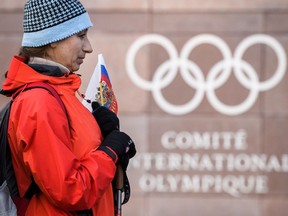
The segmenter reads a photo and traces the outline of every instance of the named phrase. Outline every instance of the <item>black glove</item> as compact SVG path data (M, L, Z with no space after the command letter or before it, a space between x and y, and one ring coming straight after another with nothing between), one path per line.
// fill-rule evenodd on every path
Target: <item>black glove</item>
M92 113L97 122L99 126L103 137L105 138L110 132L115 130L119 130L119 120L116 114L104 106L101 106L97 103L99 102L92 102L92 109L93 109Z
M116 160L116 155L117 155L119 163L123 162L126 167L121 167L126 170L130 158L134 157L135 153L136 155L136 150L134 142L132 140L126 133L115 130L114 130L106 136L103 141L98 150L101 150L108 154L115 162ZM127 160L127 155L128 157L128 163Z

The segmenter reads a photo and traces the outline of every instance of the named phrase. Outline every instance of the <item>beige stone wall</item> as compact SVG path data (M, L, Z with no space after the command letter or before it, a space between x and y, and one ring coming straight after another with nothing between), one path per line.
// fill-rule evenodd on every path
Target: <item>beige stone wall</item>
M287 133L288 127L287 70L284 66L285 74L273 88L257 92L256 80L262 83L274 77L276 69L286 60L288 40L288 0L257 0L253 1L243 0L148 0L140 0L96 1L86 0L82 2L89 11L94 27L88 32L95 52L88 56L81 70L83 81L81 90L85 91L88 81L97 62L97 54L102 52L119 102L121 125L122 129L129 132L137 144L139 154L131 162L131 167L128 172L132 189L131 201L123 207L124 215L143 216L178 216L214 216L287 216L287 201L288 160ZM224 59L220 49L206 42L196 47L189 55L189 62L183 60L190 71L184 81L179 69L172 83L159 91L172 107L168 105L163 108L156 103L153 91L141 89L129 76L126 61L128 52L132 44L140 37L152 33L163 36L170 41L176 48L178 56L189 39L199 36L203 40L205 34L216 37L228 46L234 59L234 52L240 45L243 40L258 34L264 34L277 43L284 52L284 59L279 62L275 53L275 45L267 46L258 37L243 54L242 70L247 71L241 74L246 78L242 84L232 72L227 81L212 89L213 82L204 87L215 65ZM21 42L23 0L0 0L0 78L3 83L3 75L9 64L11 56L17 52ZM135 67L140 78L150 82L163 65L170 57L163 46L149 44L140 49L135 59ZM229 109L243 103L254 93L257 99L242 113L227 116L227 111L213 103L213 99L208 97L214 94ZM201 91L200 87L205 88L202 100L185 114L174 115L168 112L175 106L178 111ZM0 107L8 100L1 96ZM167 66L167 76L172 73ZM199 77L204 77L200 86ZM223 63L227 67L232 61ZM200 69L197 75L195 67ZM208 96L209 85L211 91Z

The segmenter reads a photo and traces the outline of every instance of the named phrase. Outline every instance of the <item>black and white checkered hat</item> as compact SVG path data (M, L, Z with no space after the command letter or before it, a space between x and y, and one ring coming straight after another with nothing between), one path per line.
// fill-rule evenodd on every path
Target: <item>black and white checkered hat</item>
M77 0L28 0L24 8L24 19L23 24L24 32L22 42L22 46L29 47L38 47L46 45L53 42L59 41L79 32L92 26L89 16L82 4Z

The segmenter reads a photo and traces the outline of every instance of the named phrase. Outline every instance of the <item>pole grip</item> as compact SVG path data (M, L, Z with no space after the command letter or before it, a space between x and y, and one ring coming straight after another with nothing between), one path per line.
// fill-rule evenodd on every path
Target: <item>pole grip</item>
M122 192L124 185L124 183L123 170L121 166L121 164L120 166L118 163L116 172L115 176L116 180L115 186L117 190L121 190Z
M121 166L121 165L118 164L115 176L116 180L115 185L117 192L116 197L117 195L117 205L116 216L122 216L122 193L124 186L124 179L123 170Z

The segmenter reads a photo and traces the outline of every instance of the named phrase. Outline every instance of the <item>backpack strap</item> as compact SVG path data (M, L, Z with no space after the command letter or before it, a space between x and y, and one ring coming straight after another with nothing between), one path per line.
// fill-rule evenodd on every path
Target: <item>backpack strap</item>
M67 114L65 106L63 102L58 93L52 86L45 82L32 82L34 83L29 83L27 84L23 87L17 90L12 96L12 100L14 100L21 92L32 89L36 88L40 88L45 89L51 94L55 97L63 111Z

